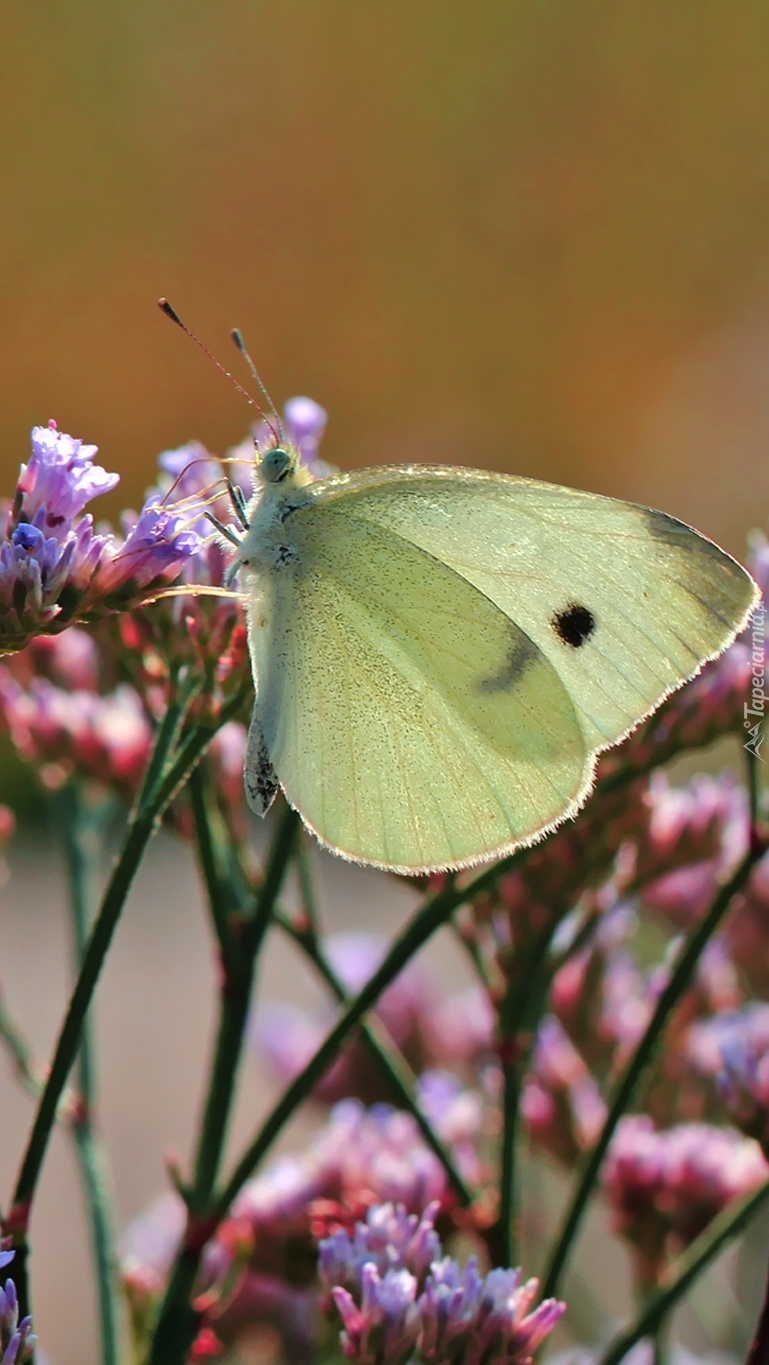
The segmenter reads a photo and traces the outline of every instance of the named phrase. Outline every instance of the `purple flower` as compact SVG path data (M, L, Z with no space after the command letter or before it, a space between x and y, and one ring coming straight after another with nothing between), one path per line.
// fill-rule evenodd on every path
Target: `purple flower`
M552 1299L545 1300L532 1312L528 1311L535 1300L539 1285L535 1277L523 1283L520 1269L493 1269L484 1278L480 1275L475 1259L471 1258L463 1272L455 1261L447 1258L433 1266L420 1301L423 1332L420 1344L420 1355L424 1362L446 1362L460 1359L464 1365L500 1365L504 1362L528 1362L565 1312L566 1304Z
M403 1206L390 1203L376 1205L367 1211L365 1222L356 1223L352 1237L345 1229L339 1229L321 1242L319 1252L319 1276L322 1293L329 1294L335 1285L354 1292L361 1288L361 1266L373 1264L381 1276L393 1269L408 1270L419 1284L423 1283L430 1267L441 1255L441 1243L433 1227L440 1205L435 1201L428 1205L422 1214L408 1213Z
M755 1002L741 1009L726 1013L704 1022L692 1031L690 1047L692 1057L703 1073L713 1078L732 1122L748 1136L758 1140L765 1154L769 1159L769 1005Z
M366 1263L361 1270L360 1305L344 1288L336 1288L331 1293L343 1325L340 1340L345 1356L364 1365L405 1365L410 1359L419 1335L419 1318L415 1302L416 1280L407 1270L389 1270L382 1277L374 1264Z
M346 1357L365 1365L413 1359L441 1365L462 1361L464 1365L500 1365L514 1361L525 1365L565 1311L565 1305L549 1299L530 1312L537 1295L538 1280L522 1281L521 1270L494 1269L482 1277L474 1257L463 1270L455 1260L444 1256L433 1226L436 1208L430 1205L418 1219L401 1208L388 1205L370 1210L365 1223L358 1223L352 1236L341 1231L320 1244L321 1311L333 1319L335 1308L342 1325L341 1341Z
M464 991L447 994L437 999L427 1013L422 1026L425 1034L425 1047L433 1066L450 1067L461 1067L487 1062L493 1053L496 1018L488 990L480 986L472 986Z
M74 620L89 620L131 604L140 592L172 578L199 545L199 538L183 524L182 518L152 501L145 506L125 542L110 533L96 533L91 515L83 511L89 500L114 487L119 479L92 462L97 449L61 433L54 426L33 429L30 462L22 466L13 505L0 509L0 616L4 624L0 634L0 653L17 651L38 634L59 632Z
M328 1120L301 1159L288 1157L246 1186L233 1211L238 1215L247 1217L252 1210L261 1236L269 1225L274 1236L282 1226L289 1229L298 1216L309 1232L313 1201L317 1203L316 1219L347 1227L373 1202L397 1201L413 1212L436 1200L444 1208L450 1197L443 1167L424 1143L412 1116L380 1104L367 1109L353 1099L336 1104Z
M95 497L113 489L119 483L119 475L110 473L93 463L97 448L58 431L54 422L47 427L34 427L32 433L32 452L28 464L22 464L17 488L16 499L20 521L31 523L60 538L65 534L66 524L82 513L85 505Z
M368 1110L352 1100L335 1105L328 1121L301 1155L284 1155L245 1185L207 1252L206 1262L210 1273L218 1279L233 1256L233 1246L247 1238L252 1248L248 1265L249 1273L281 1279L299 1288L306 1285L314 1270L318 1240L341 1231L348 1235L373 1204L398 1203L404 1206L406 1219L430 1206L445 1216L454 1201L441 1163L424 1143L413 1117L380 1104ZM417 1223L404 1225L403 1237L423 1238ZM367 1236L396 1236L392 1225L383 1235L379 1223L368 1228ZM341 1257L345 1242L334 1243Z
M287 439L299 449L303 460L311 469L317 463L319 445L324 433L328 418L327 412L313 400L307 397L299 396L287 400L284 409L284 425Z
M28 1316L19 1321L17 1292L13 1280L7 1278L4 1288L0 1288L0 1347L3 1351L0 1361L0 1365L21 1365L30 1359L35 1350L37 1339L32 1330L32 1319ZM0 1252L0 1268L4 1268L14 1258L14 1251Z
M526 1077L522 1103L522 1112L528 1128L537 1143L557 1159L569 1165L595 1141L605 1118L606 1108L597 1085L586 1064L555 1017L549 1014L542 1021L538 1031L531 1072Z
M168 569L179 568L201 549L200 537L189 525L189 518L161 505L158 497L153 497L146 502L139 516L124 517L125 541L109 566L102 569L100 586L106 594L123 589L128 581L135 590L155 582Z

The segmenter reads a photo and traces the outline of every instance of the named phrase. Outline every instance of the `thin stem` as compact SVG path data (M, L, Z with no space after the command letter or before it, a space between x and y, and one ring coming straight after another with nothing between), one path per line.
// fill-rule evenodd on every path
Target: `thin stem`
M88 943L80 973L64 1017L16 1182L10 1211L3 1225L5 1232L12 1234L17 1253L13 1271L22 1314L28 1312L27 1253L26 1235L32 1202L64 1087L76 1054L83 1020L88 1008L127 895L145 849L163 813L218 728L238 712L244 699L242 691L222 708L216 725L198 726L179 746L177 758L163 778L152 757L128 825L125 842L108 883ZM190 681L161 721L153 752L169 754L199 684Z
M87 1015L83 1023L77 1066L80 1095L74 1116L73 1129L87 1209L95 1269L102 1365L119 1365L119 1308L117 1259L115 1254L113 1209L106 1158L95 1136L94 1123L97 1084L92 1023ZM59 793L54 807L63 842L68 870L75 967L79 970L87 944L90 916L91 886L109 812L108 803L89 811L76 786L70 785Z
M769 1180L740 1202L736 1208L729 1206L711 1222L709 1226L677 1260L666 1275L666 1283L650 1295L641 1312L631 1326L620 1333L611 1343L600 1361L600 1365L618 1365L621 1360L640 1339L653 1335L662 1321L677 1304L693 1283L729 1242L739 1235L769 1199ZM749 1357L750 1365L758 1365L758 1361Z
M258 1134L242 1156L228 1182L218 1195L215 1210L218 1221L224 1217L233 1200L292 1114L309 1095L318 1081L335 1059L344 1043L365 1013L372 1007L414 954L448 918L467 893L452 889L431 898L396 940L387 956L361 990L352 1000L311 1059L289 1085L263 1124Z
M452 921L452 929L455 940L466 955L483 989L489 994L492 990L492 978L478 941L473 937L463 932L456 922Z
M11 1015L4 1000L0 996L0 1037L14 1063L17 1074L28 1093L37 1099L42 1092L43 1084L41 1077L36 1071L34 1055L31 1045Z
M151 793L147 788L153 765L151 760L141 792L130 820L124 845L104 894L83 960L83 964L66 1012L14 1190L10 1215L11 1231L25 1233L33 1195L37 1184L59 1101L79 1046L82 1025L126 898L142 856L166 801L166 788L162 785ZM156 747L168 748L168 731L176 732L181 722L181 709L177 706L169 708L158 733Z
M746 1365L766 1365L769 1360L769 1279L768 1277L765 1293L756 1328L746 1361Z
M578 1174L575 1191L544 1279L543 1297L555 1296L597 1179L603 1159L620 1119L626 1111L666 1028L673 1010L687 987L701 953L723 919L735 894L742 886L765 849L755 841L727 881L718 891L708 912L691 930L644 1033L618 1079L602 1131L594 1147L587 1155Z
M550 975L543 971L555 926L549 923L533 944L525 963L508 986L499 1011L499 1043L503 1080L502 1115L503 1120L500 1159L500 1192L499 1215L492 1242L495 1263L506 1267L516 1264L516 1170L517 1142L523 1079L533 1048Z
M216 1043L194 1165L193 1183L187 1192L188 1222L184 1240L168 1281L149 1356L149 1365L168 1365L183 1361L196 1329L195 1313L191 1300L201 1252L215 1227L211 1217L211 1206L228 1127L243 1044L257 957L288 865L298 827L298 815L285 806L276 831L260 890L250 915L229 926L230 948L225 957ZM220 894L221 886L217 880L208 886L209 896ZM221 905L217 913L220 918L227 912Z
M426 1143L438 1158L461 1206L468 1207L479 1197L459 1171L449 1150L442 1141L414 1098L415 1077L412 1071L398 1051L380 1020L373 1017L360 1025L360 1033L399 1105L413 1116ZM276 923L307 956L334 994L338 1003L345 1006L349 1003L349 996L316 938L299 930L283 915L275 915Z
M206 1104L195 1163L195 1171L190 1198L191 1212L198 1217L205 1215L218 1171L228 1124L250 1002L255 965L288 864L298 827L298 815L286 805L281 812L261 887L250 917L243 921L236 953L232 954L227 965L221 992L219 1029Z
M182 1365L194 1326L189 1304L205 1240L214 1234L240 1190L287 1121L306 1098L338 1054L351 1031L413 955L440 925L444 923L462 901L473 897L527 853L522 851L481 874L468 887L458 890L453 886L431 898L397 940L377 971L352 1001L313 1057L285 1091L222 1189L215 1193L205 1225L198 1226L196 1238L186 1237L170 1275L147 1365Z
M213 836L211 815L206 801L206 783L199 765L191 773L189 781L190 804L195 828L195 849L207 895L208 906L222 957L227 958L232 950L232 927L230 921L231 900L226 882L221 874L217 856L216 842Z
M319 940L319 918L317 900L311 864L311 851L308 847L306 836L298 840L295 862L300 891L302 910L308 933L312 937L312 941L317 944ZM298 933L295 940L299 942L300 937ZM285 921L284 927L289 923Z

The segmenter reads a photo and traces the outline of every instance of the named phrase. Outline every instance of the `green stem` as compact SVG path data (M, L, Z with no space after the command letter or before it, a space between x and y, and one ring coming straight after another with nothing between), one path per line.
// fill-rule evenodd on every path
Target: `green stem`
M197 1319L191 1300L201 1252L214 1229L211 1218L212 1197L227 1134L250 1004L256 962L290 858L298 826L298 815L287 806L281 815L257 900L250 915L232 920L228 928L217 1035L190 1189L186 1192L188 1220L184 1241L170 1274L149 1357L150 1365L170 1365L184 1360L195 1333ZM218 877L208 884L209 898L223 893ZM222 921L229 908L221 904L215 916ZM213 866L213 860L206 859L206 866Z
M145 850L164 811L220 725L236 714L243 702L241 693L222 709L216 726L199 726L180 744L177 758L164 777L160 776L154 753L170 753L198 684L191 683L167 712L156 736L153 754L128 826L124 844L104 893L83 958L82 967L63 1020L18 1175L4 1229L13 1236L18 1251L13 1270L22 1314L28 1312L27 1249L26 1235L32 1202L65 1084L77 1053L83 1020L88 1009L125 900Z
M546 997L549 974L543 971L555 926L550 923L534 942L523 968L517 971L506 992L499 1011L499 1039L503 1081L502 1114L503 1121L500 1160L500 1194L499 1215L496 1228L492 1230L491 1244L494 1263L507 1268L516 1264L517 1242L515 1233L516 1213L516 1171L517 1143L523 1080L536 1039L536 1033Z
M742 886L765 849L756 842L749 849L732 875L717 893L708 912L693 928L680 953L647 1027L617 1082L602 1131L594 1147L586 1156L577 1177L575 1192L544 1279L542 1293L544 1298L557 1295L563 1273L595 1185L603 1159L620 1119L626 1111L660 1041L674 1009L688 985L699 957L728 910L735 894Z
M508 873L529 855L530 849L521 849L500 862L486 869L467 885L459 888L452 884L432 896L401 933L375 973L351 1001L336 1024L329 1032L317 1051L288 1087L266 1119L259 1133L244 1154L227 1184L219 1193L215 1210L216 1220L221 1221L236 1196L293 1113L309 1095L318 1081L335 1059L352 1030L368 1010L373 1006L410 959L466 900L469 904L501 876Z
M352 1030L414 954L464 900L470 901L528 854L528 850L521 850L482 873L465 888L450 887L431 898L397 940L378 970L351 1002L314 1056L283 1094L223 1188L215 1195L204 1227L199 1225L197 1238L186 1237L170 1275L147 1365L183 1365L193 1326L188 1306L206 1238L212 1236L226 1215L234 1199L280 1131L334 1060Z
M298 827L298 815L286 805L281 813L262 883L251 915L244 921L236 938L237 948L227 964L221 991L219 1031L211 1073L211 1078L195 1163L195 1170L190 1198L190 1210L194 1216L205 1217L221 1159L245 1032L256 962L290 858Z
M195 849L207 895L208 906L222 958L228 957L233 947L231 917L232 902L227 881L222 875L217 857L216 841L213 836L211 815L206 798L206 784L200 765L191 772L189 783L190 804L195 828Z
M80 1093L74 1116L73 1128L88 1216L95 1269L102 1365L119 1365L119 1308L117 1259L115 1254L113 1212L106 1158L97 1141L94 1128L97 1083L92 1022L87 1016L83 1021L77 1068ZM95 864L101 851L109 809L107 802L89 811L75 785L69 785L58 794L55 809L67 860L76 970L80 968L87 943L90 915L89 907Z
M4 1000L0 997L0 1040L4 1043L16 1069L17 1074L24 1087L33 1098L38 1099L43 1087L41 1080L35 1069L35 1059L31 1045L11 1015Z
M83 1021L124 903L144 851L163 807L165 787L150 791L148 781L153 765L151 760L141 792L129 822L124 845L104 894L83 960L83 964L64 1019L14 1190L10 1218L23 1233L26 1229L32 1198L37 1184L59 1101L79 1045ZM181 721L180 707L171 707L167 713L158 733L155 747L167 748L169 731L175 734Z
M296 859L296 868L299 884L302 909L307 926L307 931L316 944L319 940L319 918L317 901L311 865L311 851L308 847L306 836L298 840ZM299 943L300 936L298 934L295 940ZM288 925L289 921L284 921L284 928Z
M171 1273L147 1365L183 1365L193 1326L189 1304L206 1236L210 1237L225 1217L234 1199L280 1131L336 1057L351 1031L419 948L449 917L462 901L472 898L526 854L522 851L481 874L468 887L458 890L453 886L431 898L397 940L377 971L352 1001L316 1053L283 1094L224 1186L214 1197L209 1216L196 1239L186 1237Z
M449 1150L442 1141L414 1098L415 1077L412 1071L398 1051L380 1021L373 1017L360 1025L360 1032L398 1104L412 1115L425 1141L441 1163L449 1183L462 1207L469 1207L479 1195L466 1182L456 1166ZM276 916L276 922L310 960L342 1006L347 1006L350 998L315 936L298 931L283 915Z
M215 1212L218 1221L222 1219L236 1196L293 1113L310 1094L318 1081L335 1059L350 1033L414 954L446 920L463 897L463 892L440 892L428 902L401 934L380 966L361 990L351 1001L314 1055L288 1087L264 1122L260 1131L241 1158L228 1182L218 1195Z
M741 1201L735 1210L732 1205L721 1212L692 1245L676 1261L666 1276L666 1283L650 1295L641 1312L631 1326L614 1338L600 1361L600 1365L617 1365L636 1343L644 1337L653 1336L664 1319L677 1304L693 1283L729 1242L738 1235L769 1200L769 1180L757 1190Z

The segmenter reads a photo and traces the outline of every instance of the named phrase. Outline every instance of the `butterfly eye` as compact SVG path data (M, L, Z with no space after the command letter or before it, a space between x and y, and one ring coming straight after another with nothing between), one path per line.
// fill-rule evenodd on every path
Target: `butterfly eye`
M294 471L295 461L292 452L280 446L276 446L264 454L258 466L258 474L263 483L277 483L282 481Z

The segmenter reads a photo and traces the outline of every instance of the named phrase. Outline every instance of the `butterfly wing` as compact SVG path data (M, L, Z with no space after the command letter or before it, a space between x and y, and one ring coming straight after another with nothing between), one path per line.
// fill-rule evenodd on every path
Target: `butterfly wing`
M703 662L718 655L742 628L757 598L757 588L744 569L709 540L673 517L630 503L522 478L455 468L394 466L361 471L321 481L313 490L319 508L347 507L348 513L433 555L474 586L531 640L556 671L570 697L588 750L596 751L621 739L671 691L697 672Z
M292 516L283 531L292 552L246 592L257 696L253 732L263 745L287 797L322 841L346 857L408 872L465 865L516 848L576 809L590 785L592 765L573 703L556 670L522 628L480 589L437 556L384 525L353 515L347 501L317 500Z

